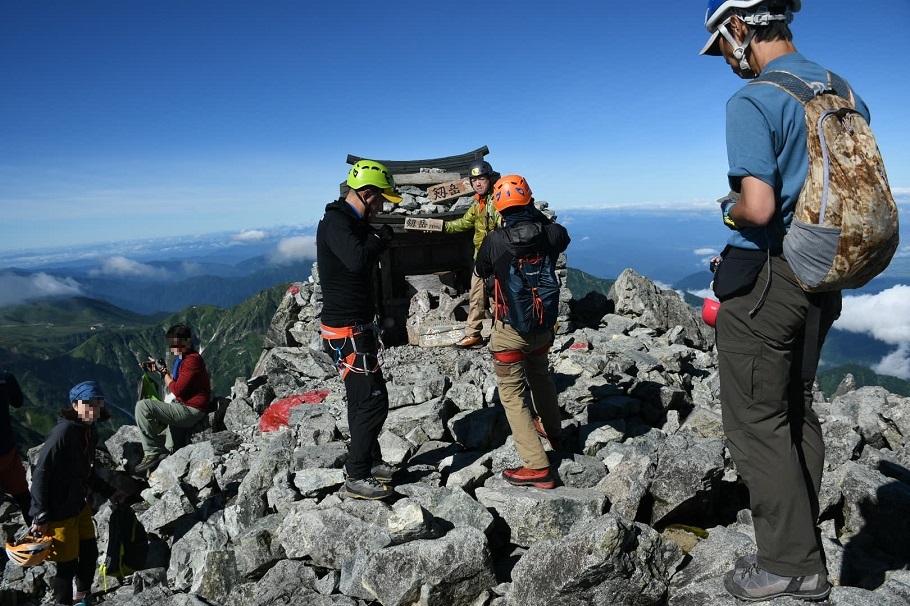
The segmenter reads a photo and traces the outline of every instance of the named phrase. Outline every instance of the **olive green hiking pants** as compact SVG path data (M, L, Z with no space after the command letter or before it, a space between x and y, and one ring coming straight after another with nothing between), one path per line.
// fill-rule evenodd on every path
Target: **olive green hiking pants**
M534 426L532 411L536 411L548 435L559 438L561 431L561 421L555 385L549 371L548 346L554 338L551 331L523 336L509 325L497 320L494 324L489 347L493 353L519 351L525 354L523 360L512 363L506 363L494 358L494 367L500 397L520 456L525 466L532 469L541 469L549 467L549 460Z
M145 455L158 455L173 451L175 446L173 428L183 429L191 428L205 416L205 412L185 405L178 401L174 402L166 402L149 399L138 400L135 409L135 417L140 433L140 437ZM161 434L166 429L166 435Z
M790 267L782 256L771 257L771 282L767 298L752 318L749 313L758 303L767 281L768 267L766 263L750 291L722 302L717 318L716 329L723 424L732 458L749 491L760 566L771 573L787 576L811 575L824 571L823 554L816 525L819 512L818 497L824 461L824 444L819 420L812 408L812 386L817 363L810 363L811 378L803 378L803 348L809 297L817 299L822 307L817 346L820 350L828 330L840 311L840 292L809 296L800 288Z

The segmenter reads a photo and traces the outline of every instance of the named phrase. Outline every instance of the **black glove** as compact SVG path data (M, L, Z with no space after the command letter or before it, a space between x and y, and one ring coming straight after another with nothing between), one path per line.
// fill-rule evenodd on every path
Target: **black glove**
M395 236L393 228L389 224L384 224L374 232L376 236L386 244L390 243L394 238Z

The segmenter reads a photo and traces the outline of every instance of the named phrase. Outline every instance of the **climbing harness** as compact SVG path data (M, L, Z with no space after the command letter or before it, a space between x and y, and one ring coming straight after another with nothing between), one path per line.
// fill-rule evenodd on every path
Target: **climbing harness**
M322 338L327 341L333 353L333 361L336 369L343 380L351 372L358 374L369 374L379 372L383 363L382 353L385 349L380 330L375 324L359 325L344 327L332 327L321 324L320 329ZM371 332L376 340L377 346L375 354L368 352L358 351L357 344L357 337ZM372 357L375 359L375 364L370 365L367 360ZM357 364L357 357L361 356L361 365ZM335 345L338 340L343 342L339 345ZM350 349L349 353L345 354L345 349Z

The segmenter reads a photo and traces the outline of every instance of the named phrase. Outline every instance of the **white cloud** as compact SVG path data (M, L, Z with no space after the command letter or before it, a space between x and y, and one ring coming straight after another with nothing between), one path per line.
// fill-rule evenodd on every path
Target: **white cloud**
M238 234L235 234L230 237L232 241L243 243L255 243L260 242L268 238L268 233L262 230L251 229L247 230L244 230Z
M699 298L707 298L717 300L717 298L714 294L712 289L708 288L697 290L689 290L688 293Z
M281 240L274 251L269 255L271 262L279 264L284 264L307 259L316 259L316 253L315 236L293 236Z
M100 260L101 268L89 272L91 276L107 275L125 277L132 277L162 279L167 278L168 274L167 270L147 264L132 260L123 256L115 256L106 258Z
M873 295L853 295L844 297L842 315L834 325L837 329L866 334L884 342L898 347L884 358L871 369L877 373L910 379L910 285L898 285Z
M904 342L893 352L884 357L879 363L873 366L872 370L878 374L898 377L906 380L910 380L910 344Z
M715 256L719 254L719 252L716 248L708 247L700 248L693 251L693 254L699 256Z
M45 298L57 296L77 296L82 295L81 286L78 282L71 278L59 278L42 272L26 276L22 276L9 272L0 272L0 306L15 305L28 300Z
M843 309L840 319L833 325L839 329L851 332L864 333L889 344L896 345L910 342L910 285L898 285L873 295L849 295L843 297Z
M583 236L585 237L581 238L581 241L586 241L590 240L590 237L588 236Z

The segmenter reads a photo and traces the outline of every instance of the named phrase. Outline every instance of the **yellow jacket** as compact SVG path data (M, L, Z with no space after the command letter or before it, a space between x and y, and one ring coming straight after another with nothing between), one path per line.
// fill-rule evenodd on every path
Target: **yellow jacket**
M474 258L476 258L478 250L486 235L494 229L502 226L502 220L500 215L493 204L491 193L482 198L479 194L475 194L475 201L461 218L445 222L443 230L447 233L455 233L467 231L473 228L474 232L473 242L474 246Z

